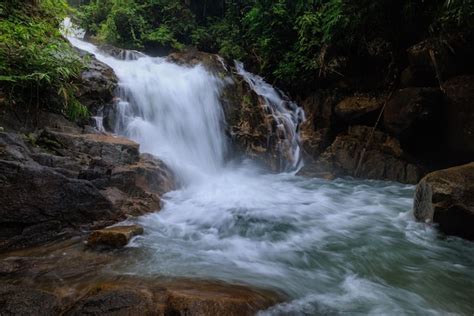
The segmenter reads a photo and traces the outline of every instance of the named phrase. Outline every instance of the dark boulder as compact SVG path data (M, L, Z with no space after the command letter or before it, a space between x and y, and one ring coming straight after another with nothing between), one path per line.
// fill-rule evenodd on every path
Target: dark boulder
M322 173L329 172L339 176L353 176L372 179L387 180L396 181L406 183L417 183L420 177L421 172L418 166L414 164L405 156L398 140L380 131L375 131L371 141L366 148L367 142L370 136L372 128L364 126L353 126L349 128L347 133L339 134L334 141L315 162L316 170ZM366 149L361 159L365 147Z
M138 144L127 139L110 135L64 133L46 129L38 135L22 136L12 133L0 133L0 226L0 249L20 248L43 243L72 234L82 227L94 225L100 227L110 225L131 215L138 215L160 209L161 195L175 188L173 173L158 159L150 155L139 155Z
M88 181L69 178L51 169L32 162L24 163L5 161L0 160L0 189L1 193L0 198L0 225L2 232L10 232L1 238L16 237L6 243L5 247L21 246L25 243L33 243L44 242L42 233L55 234L62 228L75 227L98 220L113 217L112 204L101 194L99 190ZM40 237L35 240L31 239L32 235Z
M470 239L474 239L474 163L469 164L433 172L424 177L419 183L416 189L414 204L414 215L417 220L425 222L432 222L438 224L441 231L451 235L455 235Z
M446 102L444 116L447 123L445 128L447 147L458 155L462 155L471 161L474 157L474 76L462 76L455 77L447 81L444 85L446 96Z
M353 96L345 98L335 106L334 111L337 117L350 124L357 124L364 123L375 124L379 111L382 106L382 102L378 99L373 97L363 96Z
M396 91L387 103L384 113L383 121L386 130L400 139L402 143L410 147L416 147L416 150L438 146L441 142L442 138L442 117L443 95L439 89L435 88L407 88Z
M98 108L111 103L114 97L113 93L117 86L117 78L112 68L105 64L99 61L93 55L88 55L87 58L88 63L86 69L82 72L78 84L78 88L76 96L81 103L86 106L92 113L96 113Z
M415 86L422 83L428 86L433 86L445 81L452 77L473 72L474 64L472 57L474 53L474 46L472 43L472 36L466 36L466 34L457 34L453 33L442 39L436 38L427 39L409 48L407 52L412 80L411 84ZM409 77L406 73L404 77Z

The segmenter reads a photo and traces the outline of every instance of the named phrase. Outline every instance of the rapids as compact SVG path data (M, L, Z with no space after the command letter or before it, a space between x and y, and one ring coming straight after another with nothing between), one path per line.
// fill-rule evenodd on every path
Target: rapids
M225 163L227 146L224 132L225 120L218 97L222 82L200 66L190 68L168 63L164 59L141 56L120 60L103 54L93 45L74 38L69 38L73 45L90 52L114 69L120 81L118 90L120 116L115 131L140 143L142 151L157 155L167 163L180 178L183 187L164 196L162 211L132 220L145 227L145 235L136 238L130 246L131 256L111 268L117 273L148 275L182 276L242 283L279 290L288 296L288 301L261 313L265 315L355 315L444 315L448 313L472 315L473 311L474 269L474 248L471 243L457 238L439 236L433 227L414 222L411 212L414 187L390 182L338 179L334 181L302 178L291 173L267 174L250 163ZM285 124L296 119L285 114L281 119ZM295 129L292 135L298 137Z

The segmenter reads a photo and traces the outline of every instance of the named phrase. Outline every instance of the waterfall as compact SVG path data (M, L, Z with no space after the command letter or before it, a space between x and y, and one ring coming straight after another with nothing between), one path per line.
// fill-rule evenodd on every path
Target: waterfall
M114 131L136 141L141 145L141 151L157 155L172 168L183 183L189 183L220 172L224 166L224 158L228 148L224 131L225 123L223 108L220 102L221 89L225 83L222 79L208 71L201 65L191 67L174 64L161 57L150 57L138 52L112 49L104 51L91 44L75 38L68 38L74 46L94 54L96 58L112 67L119 80L116 107L118 113ZM304 118L304 113L297 105L258 76L245 71L241 63L236 63L237 72L246 80L251 88L264 100L265 112L273 117L276 128L274 135L277 140L276 148L281 160L282 171L296 170L301 164L298 129L299 125Z
M141 147L141 151L153 154L165 161L175 172L182 182L186 184L208 175L216 174L223 168L226 149L226 141L224 132L225 122L222 107L219 100L222 81L199 65L192 67L187 67L168 62L163 58L156 58L132 52L122 53L119 59L105 54L93 45L74 38L69 39L74 46L94 54L96 58L112 67L119 80L117 107L118 117L114 131L137 141Z
M183 186L162 196L163 206L160 211L128 220L144 227L145 233L130 244L131 249L109 269L117 273L155 277L189 277L252 285L277 290L287 294L289 300L266 311L260 315L308 315L331 314L395 315L413 314L420 315L472 314L473 246L455 238L439 238L434 227L412 221L411 205L414 187L389 182L342 179L331 181L299 177L289 173L263 173L250 163L231 167L225 164L226 143L224 115L219 101L223 82L200 66L186 67L133 52L107 54L93 45L71 37L72 45L90 52L114 69L119 79L116 132L129 137L140 143L142 151L157 155L167 163L183 181ZM240 63L235 68L257 94L272 125L272 131L278 134L272 144L289 153L287 169L298 168L301 162L298 135L298 125L304 118L303 112L283 94L256 76L245 71Z
M277 148L281 158L280 164L285 171L292 170L296 170L300 168L302 163L302 159L300 149L299 126L304 120L304 111L296 103L291 101L286 95L269 84L261 77L246 71L242 63L236 61L235 64L238 74L241 75L250 86L265 102L265 112L271 114L276 125L277 131L275 136L278 138Z

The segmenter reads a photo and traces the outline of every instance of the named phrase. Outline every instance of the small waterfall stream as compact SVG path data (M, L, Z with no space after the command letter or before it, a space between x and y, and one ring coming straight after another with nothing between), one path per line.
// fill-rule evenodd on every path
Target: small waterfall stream
M258 95L264 99L265 103L265 111L271 113L275 122L276 122L278 142L278 150L283 158L280 164L283 167L281 169L286 171L299 169L302 165L302 160L300 147L299 130L299 125L305 120L304 111L296 103L292 101L285 95L263 80L263 78L254 74L247 72L241 62L235 62L235 66L238 72Z
M134 220L145 228L145 234L135 239L130 246L127 258L111 269L118 273L193 277L248 284L280 290L289 295L289 301L261 313L271 315L421 315L472 314L472 290L474 286L474 251L471 244L456 238L439 238L433 228L413 221L411 214L413 187L390 182L372 181L306 179L290 174L267 174L252 164L225 164L226 142L223 131L225 121L219 101L220 80L200 66L184 67L169 63L162 59L132 54L121 60L104 54L93 45L71 37L72 44L95 55L114 69L120 81L119 98L120 119L117 123L117 132L139 142L143 151L157 155L173 168L185 185L181 188L163 196L163 210ZM292 167L297 167L300 160L296 127L304 114L288 101L282 102L281 96L260 78L247 72L237 64L240 73L268 105L281 128L288 136L286 145L293 155Z

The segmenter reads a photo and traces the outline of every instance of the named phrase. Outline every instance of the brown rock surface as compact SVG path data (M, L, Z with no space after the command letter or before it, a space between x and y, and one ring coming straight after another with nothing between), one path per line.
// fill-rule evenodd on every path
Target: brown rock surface
M439 224L440 230L448 234L455 235L470 239L474 239L474 162L469 164L450 168L433 172L424 177L419 183L415 192L414 209L414 215L418 220L426 222L433 222Z
M457 153L463 153L474 158L474 76L462 76L455 77L447 81L444 85L446 96L446 101L445 114L447 122L445 130L447 143L449 148Z
M109 227L104 229L93 231L89 236L87 243L88 246L93 248L102 247L121 248L127 245L130 240L135 236L143 234L143 227L136 225L131 225L129 226L117 226Z
M123 219L129 215L137 215L160 209L160 196L174 188L174 178L171 172L161 161L150 155L139 155L138 144L127 139L110 135L88 134L80 134L79 128L75 133L48 129L39 133L26 136L12 133L0 133L0 202L1 206L0 211L0 249L25 247L64 237L64 233L70 234L84 225L106 226Z
M363 121L372 119L372 122L374 125L378 111L382 106L382 102L376 98L372 97L362 96L353 96L351 97L345 97L342 101L338 103L334 109L335 114L340 118L347 122L351 123L355 123Z
M405 183L417 183L421 173L418 167L405 159L399 143L396 139L387 135L380 131L375 131L372 140L367 148L361 163L357 176L365 178L373 179L397 181ZM354 176L356 171L358 162L369 137L371 132L371 128L363 126L351 126L346 134L340 134L315 163L315 170L321 172L329 172L341 176Z

